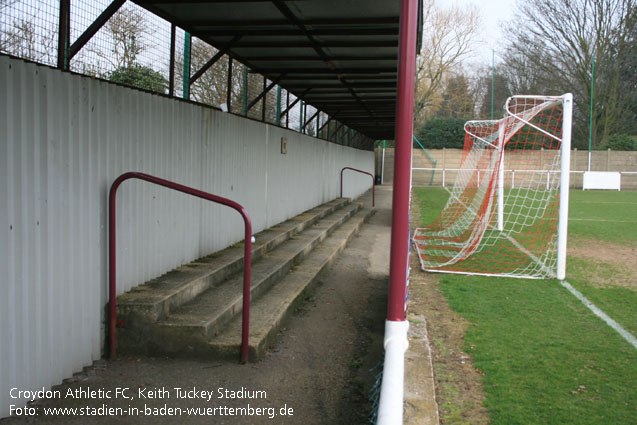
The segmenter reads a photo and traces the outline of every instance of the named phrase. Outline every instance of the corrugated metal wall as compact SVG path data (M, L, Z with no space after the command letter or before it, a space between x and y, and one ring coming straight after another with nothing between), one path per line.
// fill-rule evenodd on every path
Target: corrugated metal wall
M112 180L125 171L141 171L233 199L245 206L251 216L255 233L339 195L339 170L346 165L374 172L373 152L355 150L221 112L0 56L0 359L0 417L8 415L8 404L21 404L9 398L9 388L33 389L55 385L101 356L103 343L103 317L107 286L107 193ZM118 193L118 277L119 293L182 264L242 240L244 226L236 211L219 206L143 182L126 181ZM356 196L371 187L370 177L349 173L344 186L344 196ZM288 139L288 154L280 154L280 137Z

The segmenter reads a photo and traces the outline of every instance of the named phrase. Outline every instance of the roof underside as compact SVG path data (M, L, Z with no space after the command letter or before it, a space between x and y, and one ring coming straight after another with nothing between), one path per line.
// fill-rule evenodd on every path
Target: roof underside
M373 139L392 139L394 135L396 100L398 55L400 0L246 0L222 1L136 0L138 4L181 27L219 49L228 48L228 54L330 116Z

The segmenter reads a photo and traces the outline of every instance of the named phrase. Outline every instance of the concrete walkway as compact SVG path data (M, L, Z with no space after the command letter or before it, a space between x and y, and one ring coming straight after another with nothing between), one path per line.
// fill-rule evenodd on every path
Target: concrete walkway
M346 249L322 275L316 289L292 317L273 345L269 347L263 361L246 365L220 360L186 360L161 357L131 357L99 361L54 389L57 397L32 403L38 416L2 420L2 424L46 423L59 424L110 423L131 424L262 424L367 424L370 409L369 392L375 382L381 360L388 281L392 186L378 186L376 190L376 213L351 241ZM407 358L406 404L405 423L437 424L437 409L430 390L432 373L425 327L417 320L412 320L412 342ZM65 416L45 416L49 408L70 408ZM371 206L371 191L360 197L359 201Z

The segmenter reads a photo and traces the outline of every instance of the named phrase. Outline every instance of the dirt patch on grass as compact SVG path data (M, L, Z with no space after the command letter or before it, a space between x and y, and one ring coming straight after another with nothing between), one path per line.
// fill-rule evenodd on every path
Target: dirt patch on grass
M428 336L431 344L436 396L439 408L440 422L444 424L461 424L474 425L487 424L489 420L486 409L483 405L484 396L481 373L473 366L471 357L463 351L465 333L469 322L451 310L446 299L439 290L439 276L422 271L416 253L412 251L411 264L409 303L409 313L422 315L426 318ZM412 202L412 220L414 224L419 222L420 213L416 202Z
M481 374L474 367L470 356L463 351L464 336L469 323L450 309L445 298L440 292L438 286L438 277L421 271L416 256L412 255L412 270L410 278L410 311L425 316L432 350L436 396L440 412L441 424L467 424L476 425L488 423L487 412L483 405L484 398Z
M583 239L575 239L570 241L568 249L568 256L584 259L597 265L597 267L590 269L590 282L602 287L617 286L637 290L637 268L636 264L637 254L637 246L629 246L610 243L596 240L594 241Z

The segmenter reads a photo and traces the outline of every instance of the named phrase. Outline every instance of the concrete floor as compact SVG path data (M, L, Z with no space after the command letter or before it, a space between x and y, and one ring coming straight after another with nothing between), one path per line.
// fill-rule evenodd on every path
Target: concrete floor
M376 213L352 240L342 255L322 275L316 290L296 312L261 362L243 365L232 362L143 357L131 357L100 361L53 389L61 394L58 398L38 401L30 404L37 416L4 419L2 424L82 424L86 423L109 424L196 424L200 423L229 424L367 424L371 405L368 396L379 369L373 369L381 362L388 275L391 216L391 186L376 187ZM420 386L428 388L432 372L426 369L428 347L425 330L417 328L416 342L408 356L406 394L409 398L406 417L422 418L422 414L437 420L437 410L431 391L420 391ZM46 416L45 408L84 408L84 415ZM101 414L102 410L120 408L108 415L86 417L88 413ZM187 415L186 408L193 408L209 416ZM371 204L371 191L358 200ZM103 391L92 399L86 390Z

